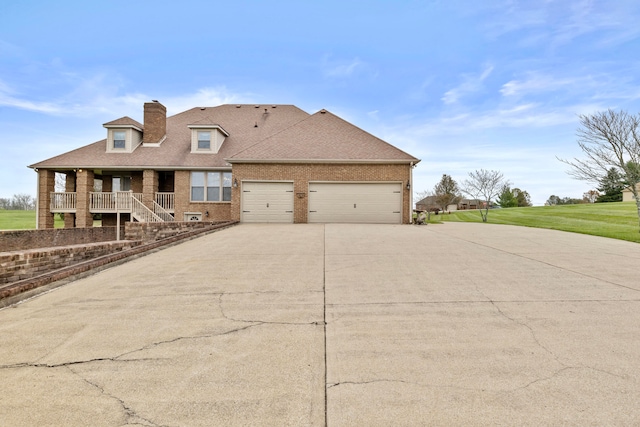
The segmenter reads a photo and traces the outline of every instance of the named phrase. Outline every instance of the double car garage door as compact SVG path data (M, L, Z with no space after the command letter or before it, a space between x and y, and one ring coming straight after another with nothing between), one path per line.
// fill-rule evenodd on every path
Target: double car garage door
M309 183L308 204L308 223L388 223L399 224L402 220L402 183ZM242 188L242 222L276 222L293 223L294 197L293 182L244 182Z

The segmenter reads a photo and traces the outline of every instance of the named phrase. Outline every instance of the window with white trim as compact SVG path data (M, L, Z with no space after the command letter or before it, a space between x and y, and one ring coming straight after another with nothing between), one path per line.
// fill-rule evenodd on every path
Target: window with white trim
M231 191L232 183L231 172L206 171L193 171L191 174L191 201L207 201L212 202L225 201L231 201Z
M197 140L198 138L197 146L199 150L210 150L211 148L211 132L209 131L198 131L197 134Z
M114 130L112 134L113 134L113 148L116 149L125 149L126 147L126 131L124 131Z

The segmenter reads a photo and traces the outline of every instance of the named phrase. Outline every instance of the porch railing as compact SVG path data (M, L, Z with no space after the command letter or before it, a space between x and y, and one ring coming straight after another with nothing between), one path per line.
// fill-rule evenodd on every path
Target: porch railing
M129 197L131 212L132 217L141 222L164 222L162 218L161 218L143 204L142 201L134 197Z
M143 194L128 192L93 192L89 193L89 210L93 213L131 213L139 222L156 222L173 221L175 220L172 214L175 210L175 200L174 193L156 193L155 199L153 203L153 209L150 209L142 203ZM77 209L77 193L73 192L51 192L50 212L55 213L75 213Z
M155 202L165 210L170 213L175 213L175 193L161 192L155 193Z
M167 222L171 222L176 221L174 217L171 213L156 202L154 200L153 205L153 212L164 221Z
M141 201L142 199L142 193L122 192L115 192L111 193L103 192L92 192L90 195L90 210L97 213L124 212L131 212L132 208L132 198Z
M50 212L56 213L67 212L76 212L77 193L73 192L51 192Z

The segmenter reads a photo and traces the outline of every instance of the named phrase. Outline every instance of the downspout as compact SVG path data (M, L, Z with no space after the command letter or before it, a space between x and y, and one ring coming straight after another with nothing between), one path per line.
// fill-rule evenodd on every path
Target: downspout
M40 192L39 193L40 187L40 175L37 168L33 170L36 172L37 176L37 182L36 203L36 207L35 205L36 211L36 229L39 229L39 222L40 200L39 196Z
M414 164L412 161L410 164L410 174L409 179L410 187L409 202L410 200L409 219L409 223L412 224L413 222L413 172Z

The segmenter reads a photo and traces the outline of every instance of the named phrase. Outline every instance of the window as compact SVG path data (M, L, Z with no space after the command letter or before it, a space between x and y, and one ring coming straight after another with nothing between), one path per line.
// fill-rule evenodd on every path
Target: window
M125 191L130 191L131 189L131 177L129 176L113 176L112 185L112 192Z
M191 201L231 201L231 191L232 181L230 172L191 172Z
M126 131L115 131L114 129L113 134L113 148L116 149L122 149L126 148Z
M197 144L198 149L203 149L210 150L211 148L211 132L207 131L199 131L197 132L198 142L198 146Z

